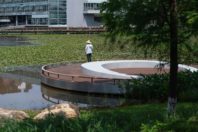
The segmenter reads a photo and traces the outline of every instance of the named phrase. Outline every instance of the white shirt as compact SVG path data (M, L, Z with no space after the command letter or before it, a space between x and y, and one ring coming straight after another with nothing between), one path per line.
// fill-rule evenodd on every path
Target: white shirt
M85 50L86 54L92 54L93 52L93 45L91 44L86 44Z

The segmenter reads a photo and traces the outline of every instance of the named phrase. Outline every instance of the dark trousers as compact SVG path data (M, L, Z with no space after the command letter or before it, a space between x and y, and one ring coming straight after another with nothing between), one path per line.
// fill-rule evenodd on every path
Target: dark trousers
M87 61L90 62L92 61L92 54L87 54Z

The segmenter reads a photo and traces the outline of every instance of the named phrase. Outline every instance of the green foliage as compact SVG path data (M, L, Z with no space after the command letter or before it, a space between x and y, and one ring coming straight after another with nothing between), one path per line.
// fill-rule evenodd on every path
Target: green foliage
M181 72L179 73L178 88L178 99L182 101L193 101L193 102L198 100L198 97L196 93L198 92L198 81L197 83L198 77L198 72L193 72L193 73L189 71L185 71L187 72Z
M161 122L157 122L152 125L148 124L143 124L141 127L141 132L160 132L164 131L171 132L176 132L180 131L187 132L191 132L198 131L198 126L196 125L198 122L197 118L198 116L194 117L195 116L191 117L190 116L189 120L180 119L176 119L171 121L166 121L165 123ZM194 120L193 121L190 119L194 118Z
M147 101L154 100L163 101L167 99L168 84L168 80L169 78L168 74L159 74L161 75L153 74L155 75L142 76L142 78L138 79L133 79L126 84L127 94L128 97L140 100L144 102Z
M111 36L115 38L116 35L125 34L137 34L136 38L144 44L148 44L155 45L161 43L169 43L170 39L170 11L170 1L156 0L110 0L102 5L102 9L103 19L107 30L113 35ZM178 17L176 18L178 22L179 38L179 43L183 43L193 34L197 34L198 16L198 11L197 7L198 3L196 0L181 0L177 2L177 9Z
M74 120L69 120L64 118L60 116L54 117L55 116L50 116L44 120L37 121L31 120L33 119L28 119L24 121L20 122L14 121L10 121L6 122L4 126L2 127L0 131L5 132L11 132L15 131L20 132L54 132L71 131L75 131L78 130L79 132L82 131L82 126L79 126L79 122Z
M154 100L163 101L167 100L169 74L158 74L160 75L155 74L154 75L142 76L142 78L138 79L133 79L127 83L126 83L124 87L127 89L127 96L130 98L137 99L143 101L143 102L148 101ZM184 71L186 72L180 72L178 75L178 90L177 88L178 94L178 100L183 101L197 101L198 99L198 94L197 96L198 88L198 81L197 83L198 77L198 72L193 72L193 73L189 71Z
M165 123L162 123L158 121L155 123L153 124L155 125L143 124L141 126L141 132L160 132L165 130L163 129L167 127Z
M119 108L110 109L98 110L82 111L80 117L75 119L66 119L62 117L58 116L58 117L51 116L44 120L36 121L30 119L20 122L12 121L4 122L4 126L0 127L0 131L5 132L19 131L22 132L34 132L41 132L39 131L46 132L66 132L64 131L73 132L122 132L134 130L139 130L141 123L150 123L154 121L154 120L158 120L162 121L164 117L164 108L163 110L164 105L141 105L143 106L136 105L138 106L134 106ZM161 109L161 111L158 110Z
M181 45L179 45L179 60L181 63L190 64L194 63L198 63L198 43L197 38L196 36L192 36L191 38Z
M14 131L19 132L120 132L137 131L150 132L157 131L155 132L164 131L183 131L181 130L188 131L197 130L197 125L198 117L197 115L198 107L197 103L179 103L177 106L177 111L174 119L167 119L166 112L166 104L156 104L136 105L124 107L116 108L109 108L101 109L93 110L95 109L89 110L81 110L81 114L79 118L71 119L66 119L60 116L55 117L50 115L47 119L43 120L36 121L31 118L20 122L11 120L3 121L0 126L0 132L12 132Z
M198 126L196 125L198 122L198 115L197 110L198 112L198 107L197 105L193 105L193 103L185 103L177 105L177 113L174 118L170 119L169 118L164 120L163 122L161 121L157 121L152 124L142 124L141 129L142 132L157 132L166 131L175 132L179 131L190 132L198 131Z

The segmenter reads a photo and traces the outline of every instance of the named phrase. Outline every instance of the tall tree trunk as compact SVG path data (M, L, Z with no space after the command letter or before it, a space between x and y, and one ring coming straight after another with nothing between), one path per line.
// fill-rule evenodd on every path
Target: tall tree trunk
M175 108L177 101L177 81L178 63L178 55L177 51L178 39L178 34L177 29L178 31L177 24L177 4L176 0L170 0L170 72L169 89L168 106L168 111L171 115L175 113Z

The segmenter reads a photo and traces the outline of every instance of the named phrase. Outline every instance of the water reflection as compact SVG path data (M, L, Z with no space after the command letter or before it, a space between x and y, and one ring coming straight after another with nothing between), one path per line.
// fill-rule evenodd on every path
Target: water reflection
M119 106L126 102L124 98L118 96L98 95L97 95L72 92L67 91L48 87L40 84L40 66L36 67L19 67L12 71L5 73L1 73L0 76L0 108L17 109L23 110L24 109L42 109L57 103L68 102L78 105L80 108L101 107L110 107Z
M26 88L26 84L27 83L23 82L19 85L18 84L18 89L20 89L23 93Z
M24 92L28 92L30 88L31 89L32 88L31 84L24 82L18 81L20 80L12 80L8 79L0 78L0 94L15 93L23 91Z
M31 45L35 45L29 42L28 41L28 40L23 37L13 36L0 36L0 46L16 46Z
M119 106L125 103L125 99L121 97L117 96L103 95L97 95L81 93L68 91L58 89L49 87L45 85L41 85L41 89L43 97L47 100L54 103L70 102L77 105L78 106L82 108L83 107L89 108L92 107L112 107Z
M40 85L35 84L22 81L23 80L17 80L2 78L1 76L0 81L0 107L4 108L13 109L40 109L44 108L53 104L53 103L50 102L43 99L40 89Z

